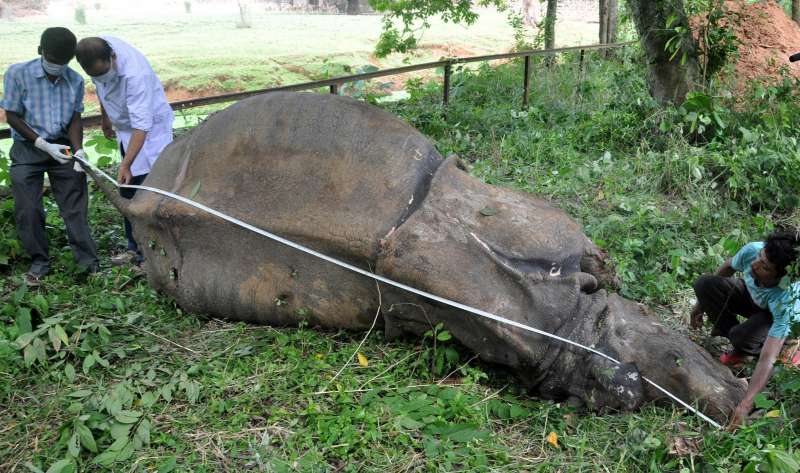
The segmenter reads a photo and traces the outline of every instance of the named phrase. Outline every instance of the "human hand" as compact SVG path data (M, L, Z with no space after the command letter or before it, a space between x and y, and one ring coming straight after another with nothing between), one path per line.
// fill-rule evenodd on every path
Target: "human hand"
M696 303L692 309L690 315L690 327L694 329L700 329L703 324L703 317L704 313L699 303Z
M101 127L104 137L108 139L116 139L116 134L111 123L109 119L103 118L101 123Z
M38 136L34 143L35 147L49 154L54 159L61 164L65 164L72 159L65 151L69 149L69 146L51 143Z
M133 178L132 173L129 166L121 165L118 172L117 181L120 184L129 184Z
M743 401L734 409L732 417L725 430L729 432L735 432L745 421L753 406L752 403Z

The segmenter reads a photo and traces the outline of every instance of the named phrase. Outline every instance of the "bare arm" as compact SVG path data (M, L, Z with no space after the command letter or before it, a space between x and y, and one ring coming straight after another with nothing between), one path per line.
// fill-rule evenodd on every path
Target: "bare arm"
M6 120L9 125L13 129L27 140L34 143L39 136L33 129L32 130L20 115L15 112L6 111Z
M732 258L728 258L721 266L717 268L715 274L722 277L730 277L735 274L735 270L732 266L731 261L732 263Z
M116 135L111 122L101 102L100 104L101 116L101 128L106 139L115 139Z
M81 120L81 113L75 112L71 120L70 124L68 128L68 137L72 148L73 154L82 148L83 138L83 126Z
M118 182L124 184L128 184L132 178L131 167L142 148L147 136L147 132L142 130L134 129L131 138L125 151L125 156L120 166L118 177Z
M745 396L734 411L733 416L726 430L732 431L736 430L741 424L752 409L755 396L763 390L771 377L773 366L785 342L785 338L779 338L768 336L761 351L757 364L752 376Z

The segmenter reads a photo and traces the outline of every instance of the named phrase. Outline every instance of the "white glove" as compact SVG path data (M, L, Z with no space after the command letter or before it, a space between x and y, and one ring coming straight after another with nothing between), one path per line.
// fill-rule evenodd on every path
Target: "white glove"
M83 160L88 161L88 159L84 150L82 149L81 149L76 152L75 152L74 156ZM85 172L79 160L75 159L73 170L76 172L81 172L81 173Z
M38 136L35 142L35 147L49 154L50 156L61 164L65 164L71 160L72 158L62 151L69 149L69 146L50 143Z

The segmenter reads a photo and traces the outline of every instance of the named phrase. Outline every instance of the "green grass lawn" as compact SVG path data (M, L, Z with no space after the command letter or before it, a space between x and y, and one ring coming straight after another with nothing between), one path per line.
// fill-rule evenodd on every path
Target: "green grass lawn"
M563 404L533 399L504 370L482 363L447 337L385 342L382 332L359 333L261 327L188 314L126 270L109 267L108 258L124 243L120 215L95 191L91 197L91 221L101 254L102 273L88 279L76 273L57 208L46 198L54 270L40 290L26 290L18 277L27 267L14 231L12 200L0 201L0 471L222 471L437 471L692 472L798 471L799 372L780 367L758 402L752 425L733 435L715 430L672 404L649 405L635 413L583 413ZM726 127L690 132L692 116L679 109L657 107L648 96L639 54L634 48L608 62L589 54L581 76L576 55L565 55L549 70L535 60L530 107L521 109L521 65L516 63L456 72L446 121L439 103L442 91L438 84L412 80L407 101L381 104L429 137L442 154L457 153L481 180L545 196L580 222L588 236L610 254L621 279L623 296L648 304L667 325L688 334L716 354L720 346L705 330L691 333L685 328L694 277L712 269L743 243L758 238L781 222L800 222L796 204L800 158L795 137L800 118L796 105L798 84L787 82L746 96L735 107L716 92L710 102ZM239 47L257 51L245 38L256 30L236 30L234 16L210 18L196 5L217 40L240 34ZM35 39L43 19L12 25ZM166 46L143 34L142 47L153 41L152 57L168 57ZM297 15L256 15L254 25ZM205 57L220 60L229 53L208 45ZM180 11L174 6L164 25L179 24ZM109 23L134 27L111 10ZM206 62L197 70L210 76L220 72ZM167 60L153 61L167 77ZM198 118L191 115L181 119L191 126Z

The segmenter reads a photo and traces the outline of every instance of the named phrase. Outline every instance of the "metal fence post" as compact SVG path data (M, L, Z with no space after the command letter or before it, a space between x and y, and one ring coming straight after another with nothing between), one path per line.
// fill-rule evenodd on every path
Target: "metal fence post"
M330 94L338 94L338 84L332 84L329 86L330 92Z
M444 67L444 72L443 95L443 101L442 103L444 108L446 108L449 102L449 94L451 71L451 64L449 61Z
M582 77L583 73L584 65L585 54L585 50L581 48L580 53L579 72L579 77Z
M530 56L524 56L524 68L523 91L523 109L527 109L528 105L529 91L529 82L530 60Z

